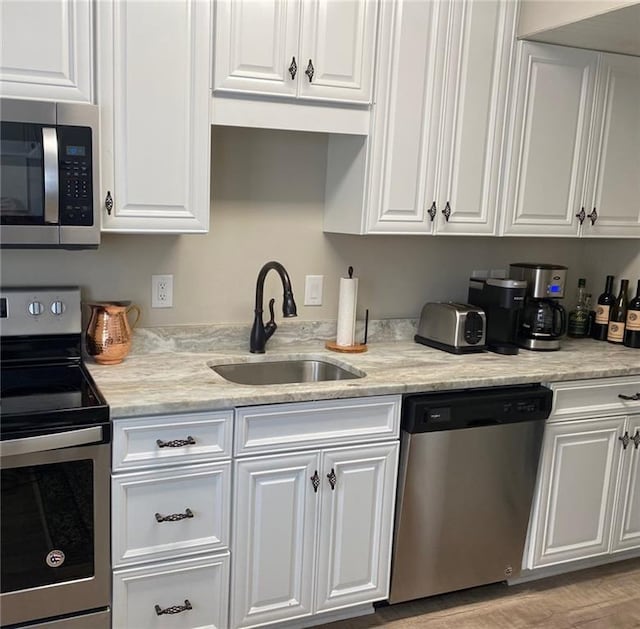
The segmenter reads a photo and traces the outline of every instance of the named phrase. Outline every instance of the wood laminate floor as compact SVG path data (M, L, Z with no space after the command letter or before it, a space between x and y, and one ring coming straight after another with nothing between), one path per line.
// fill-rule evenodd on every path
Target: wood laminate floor
M375 614L351 620L322 625L320 629L367 629L381 627L389 629L524 629L532 628L557 629L623 629L640 628L640 558L510 587L505 584L490 585L392 606L379 607Z

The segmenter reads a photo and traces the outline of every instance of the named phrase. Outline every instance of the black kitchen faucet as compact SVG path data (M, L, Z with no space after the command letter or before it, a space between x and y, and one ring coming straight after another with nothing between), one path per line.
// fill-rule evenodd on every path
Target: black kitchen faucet
M263 300L264 284L267 273L272 269L278 272L283 285L283 317L297 317L297 310L293 295L289 276L283 265L276 261L268 261L261 269L258 275L256 287L255 315L250 337L250 353L264 353L267 340L273 335L277 328L274 315L274 307L275 299L270 299L269 303L270 319L265 325L263 321Z

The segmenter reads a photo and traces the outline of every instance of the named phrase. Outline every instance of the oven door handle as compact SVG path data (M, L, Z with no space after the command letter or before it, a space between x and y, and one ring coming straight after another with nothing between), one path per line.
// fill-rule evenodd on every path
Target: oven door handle
M44 223L57 225L59 222L59 169L57 129L50 127L42 127L43 142L44 164Z
M0 456L4 457L48 451L69 447L101 442L103 438L103 428L99 426L98 426L78 430L5 441L0 442Z

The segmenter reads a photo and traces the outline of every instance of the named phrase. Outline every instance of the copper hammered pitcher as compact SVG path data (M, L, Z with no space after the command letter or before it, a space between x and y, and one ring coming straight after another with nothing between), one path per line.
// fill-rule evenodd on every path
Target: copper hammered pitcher
M127 301L117 302L90 302L86 304L92 310L87 328L86 337L87 352L100 364L117 364L123 361L129 352L132 339L132 330L138 322L141 313L139 307ZM128 314L132 311L136 311L136 317L133 323L129 325Z

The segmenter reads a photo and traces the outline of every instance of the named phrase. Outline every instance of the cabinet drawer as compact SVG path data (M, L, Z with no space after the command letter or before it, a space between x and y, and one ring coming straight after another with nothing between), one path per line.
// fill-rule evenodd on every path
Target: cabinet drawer
M212 551L226 548L229 542L230 480L230 462L190 466L165 470L115 475L112 479L112 504L113 522L112 545L112 562L115 567L143 561L165 559L187 553Z
M114 421L113 450L113 463L112 467L114 471L156 466L170 465L231 457L232 424L233 410L202 413L173 416L159 416L118 420Z
M236 455L267 453L304 448L348 443L371 442L398 438L401 396L380 396L366 398L315 402L269 405L240 408L236 410L235 443L234 447Z
M562 421L573 417L604 416L626 414L640 412L640 400L625 400L618 395L631 397L640 392L640 376L621 377L552 383L550 386L554 392L553 410L548 422Z
M164 563L142 568L132 568L113 571L113 629L132 629L137 628L156 629L185 629L194 628L223 629L227 627L228 603L229 553L214 556ZM191 608L181 611L173 610L172 614L158 614L156 607L161 611L171 607L184 607L186 600Z

